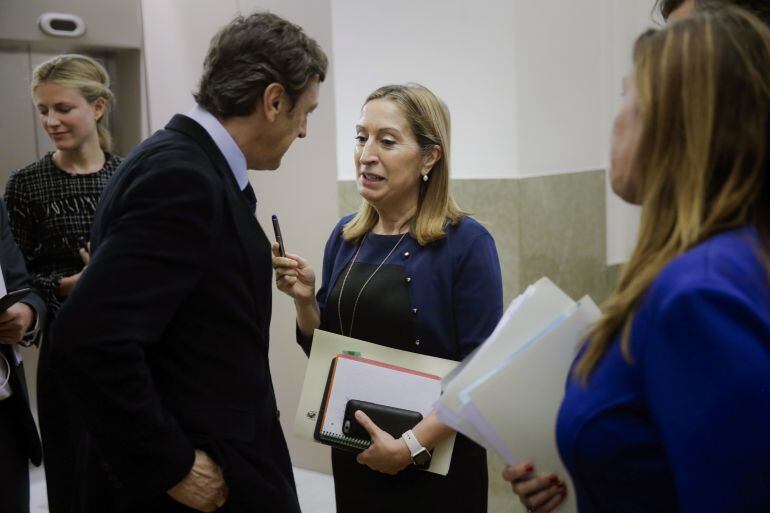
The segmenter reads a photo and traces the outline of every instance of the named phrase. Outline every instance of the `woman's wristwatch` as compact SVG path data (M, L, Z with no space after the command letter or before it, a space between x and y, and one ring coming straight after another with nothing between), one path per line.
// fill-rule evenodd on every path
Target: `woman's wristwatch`
M402 434L402 438L410 451L412 462L417 468L426 468L429 466L431 459L431 453L424 447L420 443L415 436L412 430L408 430Z

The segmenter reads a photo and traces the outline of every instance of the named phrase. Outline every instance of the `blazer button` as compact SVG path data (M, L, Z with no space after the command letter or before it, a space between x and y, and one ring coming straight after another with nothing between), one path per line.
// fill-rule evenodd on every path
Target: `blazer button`
M411 277L406 277L405 280L407 284L411 283L412 279Z
M410 252L408 251L406 251L403 255L404 258L409 258L410 256Z
M418 312L418 308L412 308L411 310L413 315L416 315Z
M415 340L414 344L417 346L419 346L421 342L418 338L417 340Z

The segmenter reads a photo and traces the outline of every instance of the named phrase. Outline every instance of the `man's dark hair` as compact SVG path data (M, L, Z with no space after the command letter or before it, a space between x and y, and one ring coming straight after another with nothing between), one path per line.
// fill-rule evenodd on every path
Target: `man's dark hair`
M267 86L272 83L282 84L287 94L294 104L309 85L314 76L318 76L321 82L325 79L328 63L328 58L315 40L306 35L300 27L272 13L258 12L247 17L239 16L223 28L212 38L204 63L204 68L198 91L193 95L198 104L216 116L223 118L251 115Z
M706 5L711 5L728 4L738 6L743 8L755 15L767 25L770 26L770 1L766 0L695 0L696 8ZM668 19L671 13L685 2L685 0L656 0L656 7L664 19Z

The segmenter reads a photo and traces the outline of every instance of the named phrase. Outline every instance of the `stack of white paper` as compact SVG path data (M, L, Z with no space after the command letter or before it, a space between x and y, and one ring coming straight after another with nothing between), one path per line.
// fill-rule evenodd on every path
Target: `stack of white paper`
M567 499L558 511L575 511L574 490L559 457L555 437L556 418L564 393L568 373L579 345L602 313L588 295L576 303L546 278L542 278L512 302L492 334L482 345L443 380L444 393L436 404L437 415L443 422L499 455L510 465L526 458L533 461L539 474L554 473L566 482L569 489Z

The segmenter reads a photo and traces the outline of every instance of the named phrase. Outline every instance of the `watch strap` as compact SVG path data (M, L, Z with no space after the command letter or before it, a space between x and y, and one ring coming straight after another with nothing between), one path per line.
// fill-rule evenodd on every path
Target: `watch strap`
M410 455L413 457L420 452L426 450L422 445L417 439L412 430L408 430L403 433L402 438L406 444L410 452Z

